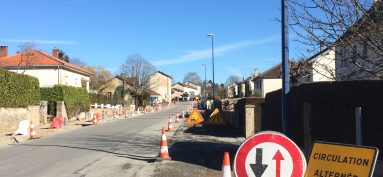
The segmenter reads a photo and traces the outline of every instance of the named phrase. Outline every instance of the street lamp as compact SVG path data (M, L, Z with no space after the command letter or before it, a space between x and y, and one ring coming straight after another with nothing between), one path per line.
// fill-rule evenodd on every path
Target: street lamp
M205 70L204 69L205 73L204 86L204 100L206 103L206 83L207 85L206 80L206 64L201 64L203 65Z
M211 37L212 45L211 44L212 50L212 65L213 81L213 102L214 104L215 94L215 88L214 73L214 34L210 33L208 33L207 36L210 37ZM213 107L214 109L214 105L213 103Z

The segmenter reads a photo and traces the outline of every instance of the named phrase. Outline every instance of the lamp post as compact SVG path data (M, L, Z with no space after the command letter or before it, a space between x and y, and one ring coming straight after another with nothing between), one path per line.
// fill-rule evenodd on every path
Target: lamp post
M213 93L213 102L214 104L215 96L215 88L214 73L214 34L210 33L208 33L207 36L210 37L211 37L211 41L212 55L212 67L213 83L213 91L212 89ZM214 109L214 105L213 103L213 107Z
M204 69L205 73L204 86L204 101L206 101L206 64L201 64L203 65L205 70Z

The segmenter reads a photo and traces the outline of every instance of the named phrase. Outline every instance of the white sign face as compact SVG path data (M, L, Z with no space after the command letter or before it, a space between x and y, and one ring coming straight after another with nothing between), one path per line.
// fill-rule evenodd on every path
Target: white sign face
M292 174L293 168L293 161L290 155L286 149L284 147L274 143L262 143L258 145L257 145L251 150L250 150L245 163L248 164L255 164L256 160L257 150L262 149L262 162L259 163L265 164L268 166L267 167L263 173L262 176L274 176L278 173L282 176L289 176ZM250 165L246 165L248 166L245 166L246 170L246 174L247 173L249 177L256 177ZM273 159L273 158L278 152L278 150L281 154L281 158L279 159ZM278 162L280 166L279 168L279 172L275 171L277 170L277 164Z
M234 162L234 170L237 177L267 177L272 176L279 177L290 176L299 177L303 176L306 168L306 161L302 153L295 143L282 134L275 132L261 132L246 140L240 147L237 152Z
M25 135L29 135L30 121L28 120L24 120L20 121L18 128L15 133L16 135L18 134Z

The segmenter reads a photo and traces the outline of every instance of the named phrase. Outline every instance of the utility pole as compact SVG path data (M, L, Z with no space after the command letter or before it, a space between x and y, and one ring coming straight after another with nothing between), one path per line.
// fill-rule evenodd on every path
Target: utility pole
M288 9L287 5L286 0L281 0L282 8L282 61L282 89L283 93L282 100L282 126L283 132L286 136L290 136L291 131L290 124L291 121L289 115L289 96L290 88L289 67L289 56L288 35L288 18L287 13Z

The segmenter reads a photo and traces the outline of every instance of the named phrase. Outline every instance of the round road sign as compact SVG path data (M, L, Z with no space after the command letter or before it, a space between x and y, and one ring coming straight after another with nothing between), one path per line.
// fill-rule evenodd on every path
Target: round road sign
M283 134L277 132L265 131L256 134L249 138L239 147L234 160L234 170L237 177L269 177L267 176L283 177L287 176L292 177L303 177L306 169L306 161L303 154L295 143Z

